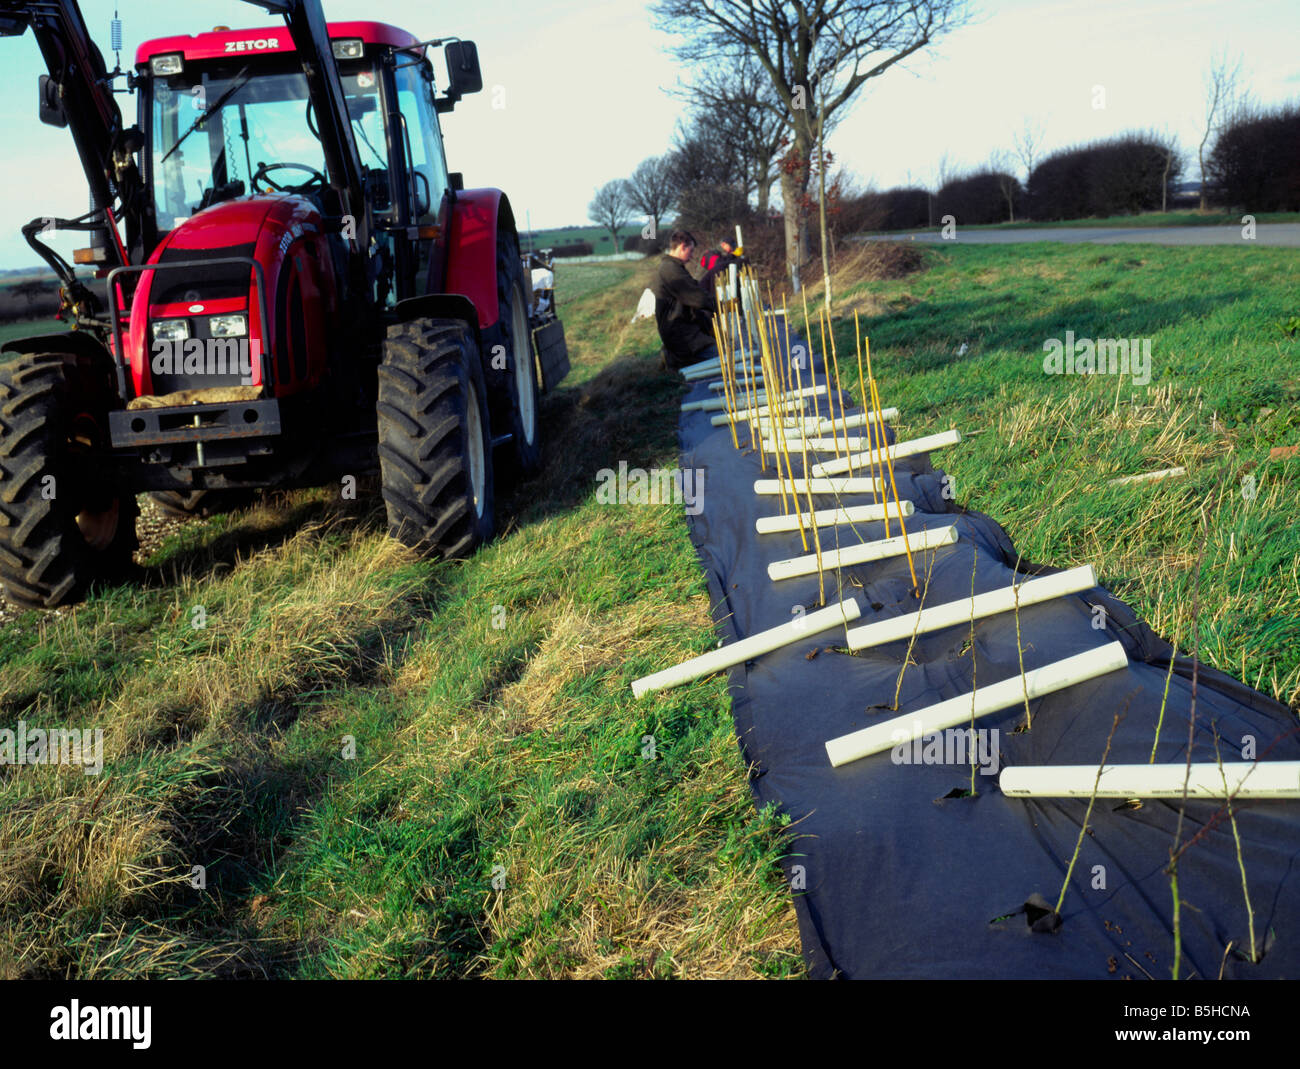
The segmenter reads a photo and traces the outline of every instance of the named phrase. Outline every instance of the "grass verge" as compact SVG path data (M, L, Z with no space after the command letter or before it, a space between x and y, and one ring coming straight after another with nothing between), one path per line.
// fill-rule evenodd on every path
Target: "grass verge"
M575 369L543 409L546 470L502 504L502 537L463 565L416 562L385 538L376 487L345 503L325 490L270 496L255 508L182 528L152 555L142 584L105 590L61 617L26 614L0 630L0 726L103 728L106 768L99 778L58 766L0 767L0 975L79 977L731 977L800 975L802 969L791 901L777 865L785 840L780 816L753 810L720 677L633 703L630 680L713 646L705 589L679 509L596 505L596 471L607 466L675 466L678 384L657 370L654 325L629 323L649 265L562 265L556 278ZM1038 246L925 249L924 271L893 281L837 280L839 351L851 354L852 310L864 312L885 403L901 407L903 438L957 425L968 440L934 460L956 476L959 499L999 519L1029 558L1059 565L1095 562L1105 583L1184 649L1203 500L1225 478L1201 575L1202 657L1291 703L1300 698L1300 527L1293 522L1297 459L1268 460L1269 448L1300 441L1296 340L1277 325L1296 312L1294 259L1286 250ZM1071 330L1079 337L1150 337L1153 381L1043 375L1043 342ZM1111 477L1180 464L1183 480L1109 487Z

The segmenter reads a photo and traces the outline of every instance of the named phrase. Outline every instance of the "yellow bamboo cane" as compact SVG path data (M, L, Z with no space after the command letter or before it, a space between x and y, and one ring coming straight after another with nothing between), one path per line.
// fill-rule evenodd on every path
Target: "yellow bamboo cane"
M812 340L806 300L806 293L802 288L800 294L802 302L805 327L805 338L807 346L810 351ZM820 413L818 396L814 393L814 410L816 418L820 420ZM809 355L810 374L815 385L815 366L812 361L811 351Z
M884 452L888 469L890 486L893 496L897 512L915 595L919 598L920 590L908 541L895 479L891 456L887 447ZM871 366L869 342L869 336L863 340L866 356L869 382L871 387L876 416L876 421L881 431L882 441L884 441L882 411L879 394Z
M841 425L845 422L845 413L838 364L838 359L832 324L829 321L829 314L827 314L828 330L830 335L831 353L835 371L835 391L839 398L840 416ZM842 427L844 436L845 452L848 462L848 473L851 478L855 474L854 467L853 454L848 448L848 436L847 427Z
M826 600L825 593L823 564L819 530L815 517L815 510L811 488L806 440L806 435L801 434L800 439L806 500L812 528L817 566L819 586L819 602L824 605ZM800 366L796 364L794 370L799 391L802 392L802 379Z

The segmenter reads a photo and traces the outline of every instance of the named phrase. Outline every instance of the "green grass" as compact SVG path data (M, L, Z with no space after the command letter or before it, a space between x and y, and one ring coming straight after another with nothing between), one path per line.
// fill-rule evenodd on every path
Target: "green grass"
M0 344L16 339L42 334L59 333L66 329L65 325L51 319L46 318L37 320L24 320L0 322ZM10 354L0 354L0 360L8 359Z
M931 270L903 281L876 283L843 294L841 306L873 314L865 321L885 402L902 408L901 435L906 438L954 426L972 437L932 459L955 477L959 500L1001 521L1027 558L1060 566L1094 562L1103 582L1182 649L1190 643L1190 605L1202 505L1213 503L1202 580L1201 654L1208 662L1300 708L1300 525L1294 521L1300 469L1297 459L1269 460L1269 448L1300 443L1300 339L1282 329L1297 308L1294 252L1282 249L1040 246L1025 245L926 250ZM1046 375L1043 343L1069 330L1078 338L1150 338L1152 382L1137 387L1129 377ZM1156 483L1109 487L1110 478L1178 466L1187 467L1188 477ZM850 325L837 334L841 353L853 350ZM1254 499L1242 497L1246 477L1254 479ZM857 383L856 365L841 370Z
M0 630L0 725L104 727L107 766L101 778L39 766L0 773L0 976L562 977L785 976L803 973L791 901L776 862L787 847L781 818L752 807L721 677L634 702L631 680L714 646L705 587L679 508L599 506L593 496L600 467L675 465L678 383L657 371L654 325L628 323L651 264L560 265L556 284L574 362L570 380L544 403L545 471L501 502L499 539L465 564L419 562L385 538L378 487L364 480L358 502L340 502L328 489L271 496L256 508L181 528L149 560L144 583L106 589L61 616L28 614ZM851 354L852 310L863 312L885 404L901 407L903 438L957 425L968 438L932 459L955 476L959 500L999 519L1028 558L1061 566L1087 562L1163 634L1187 642L1200 506L1219 488L1201 583L1201 656L1294 705L1300 697L1300 526L1293 522L1300 460L1268 461L1268 448L1300 441L1298 341L1277 327L1296 312L1293 255L1285 250L1021 245L925 250L928 270L898 282L840 283L838 351ZM1151 337L1153 383L1044 376L1042 341L1071 329L1080 337ZM1109 488L1109 477L1183 464L1187 479ZM1253 501L1239 492L1245 474L1257 480ZM206 887L190 886L194 865L204 866ZM846 356L841 373L856 384L856 363ZM208 626L190 626L200 604Z
M676 380L655 370L653 327L621 331L644 281L638 266L592 272L560 267L560 285L586 289L571 305L574 375L543 407L547 471L502 502L502 536L466 564L417 562L383 535L382 505L375 484L346 506L325 490L274 497L255 509L184 528L153 556L145 584L105 590L61 618L28 614L0 632L0 724L104 727L107 769L100 779L40 766L0 777L0 974L24 976L300 976L786 976L803 970L791 903L776 862L785 847L779 818L754 812L721 679L653 701L633 701L631 679L714 645L705 589L679 508L602 506L594 500L597 469L623 460L641 467L675 465ZM205 866L206 888L189 886L193 865ZM190 626L201 603L207 627ZM621 332L627 355L612 356Z
M1153 212L1130 215L1049 221L1020 220L1015 222L966 225L965 229L993 229L998 230L1076 228L1128 228L1241 225L1243 213L1216 211L1182 211L1178 212ZM1257 224L1300 222L1300 212L1264 212L1253 215ZM906 232L940 231L940 225L931 227L907 228Z

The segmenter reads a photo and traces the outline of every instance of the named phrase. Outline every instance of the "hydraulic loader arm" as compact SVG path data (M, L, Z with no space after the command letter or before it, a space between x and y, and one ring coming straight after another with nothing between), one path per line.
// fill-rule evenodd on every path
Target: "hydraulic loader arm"
M353 261L359 264L364 278L364 252L368 249L371 226L368 203L365 196L360 160L352 132L351 123L320 0L247 0L271 13L283 16L305 74L312 103L317 117L324 157L334 186L340 195L343 214L353 217L356 239Z
M127 247L133 246L138 237L143 191L132 154L142 146L136 128L124 129L122 116L113 93L112 78L87 28L76 0L38 0L34 2L0 1L0 36L18 36L31 28L49 72L48 101L69 126L86 176L95 213L112 210L115 198L122 198L118 215L127 225ZM104 244L115 266L126 265L115 234ZM101 217L91 222L94 226L104 223Z

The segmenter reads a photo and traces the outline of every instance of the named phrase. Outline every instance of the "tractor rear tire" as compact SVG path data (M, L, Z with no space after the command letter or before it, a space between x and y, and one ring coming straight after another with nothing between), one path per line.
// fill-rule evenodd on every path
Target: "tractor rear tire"
M469 325L457 320L422 319L389 327L379 375L377 413L382 493L386 504L390 536L426 555L460 560L491 539L494 533L494 481L487 395L477 343Z
M94 581L122 578L131 572L136 541L135 522L138 511L134 495L116 484L111 463L106 413L116 400L108 370L86 354L44 353L23 355L0 367L0 582L9 601L22 607L47 609L79 600Z
M530 479L542 469L538 367L534 351L529 314L529 286L526 281L516 239L509 232L499 232L497 237L496 270L499 317L496 325L485 332L485 346L490 359L503 354L506 360L505 376L512 441L507 459L510 475Z

